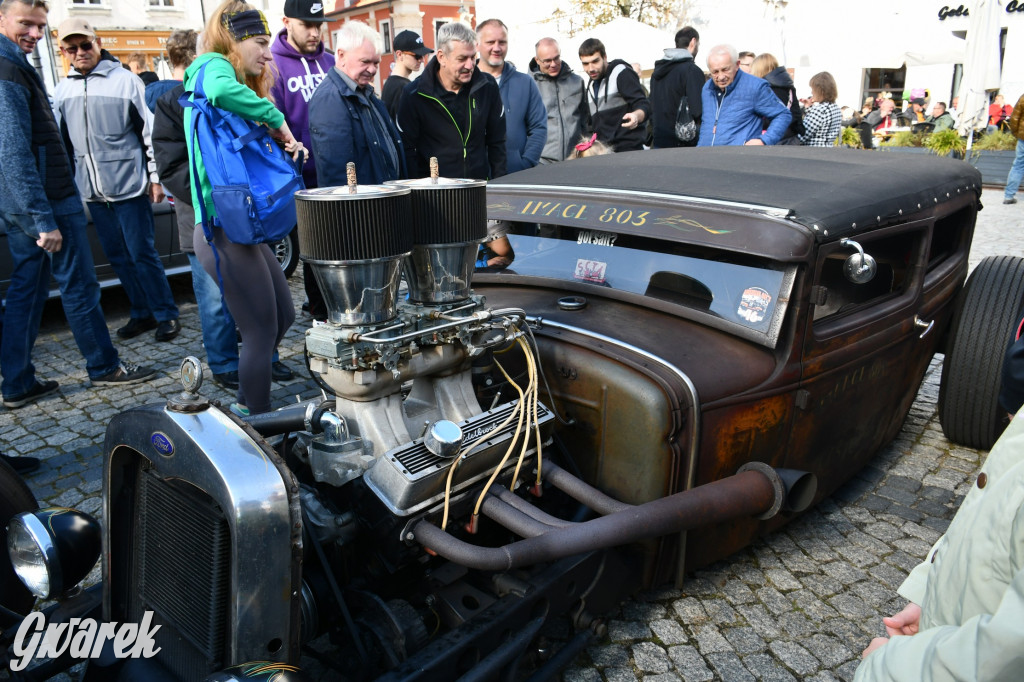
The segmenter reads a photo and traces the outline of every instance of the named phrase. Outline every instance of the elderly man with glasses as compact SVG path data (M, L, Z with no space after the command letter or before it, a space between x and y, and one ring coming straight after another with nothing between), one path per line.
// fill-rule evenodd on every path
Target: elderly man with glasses
M547 139L541 155L540 163L553 163L566 159L585 130L589 129L589 110L586 95L586 83L562 60L559 45L553 38L543 38L535 45L535 58L529 63L529 70L537 85L547 113Z

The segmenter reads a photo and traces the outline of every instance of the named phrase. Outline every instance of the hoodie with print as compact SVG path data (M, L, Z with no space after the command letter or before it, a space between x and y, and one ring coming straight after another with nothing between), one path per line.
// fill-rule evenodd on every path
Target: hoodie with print
M326 52L321 41L316 51L310 54L302 54L288 42L287 29L281 29L270 49L278 72L270 92L272 101L283 112L291 132L308 150L312 150L308 121L308 104L315 90L336 62L334 56ZM310 152L303 168L303 179L307 188L316 187L315 160Z

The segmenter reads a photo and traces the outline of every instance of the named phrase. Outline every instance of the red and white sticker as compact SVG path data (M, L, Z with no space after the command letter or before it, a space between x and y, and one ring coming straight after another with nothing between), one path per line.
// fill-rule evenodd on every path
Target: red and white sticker
M764 320L766 314L769 306L772 300L772 296L765 290L759 287L749 287L743 291L737 312L737 315L751 323L758 323Z
M578 259L574 273L574 278L578 280L587 281L605 284L606 278L607 263L599 261L582 259Z

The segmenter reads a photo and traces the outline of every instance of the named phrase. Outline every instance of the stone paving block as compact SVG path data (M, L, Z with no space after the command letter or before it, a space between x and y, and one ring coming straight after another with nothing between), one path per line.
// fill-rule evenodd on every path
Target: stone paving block
M752 590L738 577L728 581L722 589L725 596L731 603L736 604L750 603L756 599L756 597Z
M587 653L595 665L600 667L623 666L628 665L630 661L630 656L629 652L625 647L615 644L603 645L592 646L587 648Z
M739 617L735 610L729 605L727 601L720 599L704 599L702 604L709 617L710 621L715 624L721 626L733 624L739 621Z
M844 682L851 682L854 678L859 661L855 660L847 663L839 667L836 672L841 680Z
M660 619L649 622L651 629L660 642L665 646L688 643L688 638L684 629L679 623L674 620L666 619Z
M926 552L922 553L918 556L913 556L901 551L894 551L885 558L886 562L908 573L922 561L925 557Z
M723 634L738 654L742 655L764 651L768 645L763 638L759 636L755 629L750 627L736 627L724 629Z
M601 674L598 670L591 668L571 668L563 672L562 678L563 682L603 682Z
M642 642L632 647L632 655L634 663L641 672L661 673L667 672L670 668L670 662L666 651L661 647L651 642Z
M723 681L728 682L755 682L755 678L745 667L738 656L731 653L715 653L707 656L708 661L714 670Z
M753 654L742 659L745 665L755 676L759 680L763 682L795 682L796 678L776 660L767 654Z
M706 682L714 679L714 675L701 655L693 646L681 645L668 649L669 656L680 676L687 682Z
M828 596L837 593L842 590L844 586L839 580L827 575L818 574L814 575L802 576L801 581L804 586L816 595L820 597Z
M894 503L890 500L873 493L865 496L859 503L863 508L867 510L882 511L887 509Z
M817 633L802 641L802 643L810 653L827 668L833 669L844 662L854 657L855 653L838 638L821 633Z
M878 582L878 584L892 590L896 590L899 586L907 578L907 572L903 571L888 563L881 563L870 568L869 573L872 579Z
M897 503L893 503L887 508L886 512L891 515L895 515L901 521L920 522L927 515L923 512Z
M721 633L717 624L711 623L692 627L691 631L698 647L702 654L732 651L732 646Z
M893 546L915 557L923 557L929 552L933 543L926 542L916 538L905 538L892 543Z
M844 561L837 561L822 565L823 572L845 585L849 585L861 580L866 579L868 574L864 571Z
M899 528L889 523L882 521L867 524L864 529L865 533L887 544L904 537L905 533Z
M689 625L705 622L709 617L700 602L696 598L688 597L673 602L672 607L675 612L683 623Z
M623 619L628 620L640 620L647 621L659 618L664 618L666 614L666 609L664 605L654 602L646 602L630 601L623 605L621 611Z
M820 669L821 665L819 661L804 648L794 642L779 641L768 644L770 649L784 665L800 677L808 676Z
M817 626L808 618L803 613L795 612L789 612L779 616L778 620L780 625L786 634L791 638L796 639L800 639L809 635L817 631Z
M645 639L650 636L650 629L646 623L642 621L628 621L612 620L608 625L608 635L612 642L627 642Z
M827 619L838 615L834 609L826 604L808 590L802 590L789 595L796 607L799 610L814 622L819 623Z
M605 682L635 682L638 680L637 676L631 668L625 667L617 667L615 668L608 668L603 671Z
M896 475L890 473L886 479L886 485L908 491L913 493L921 489L922 485L920 479Z
M756 591L757 598L773 613L777 615L792 610L792 604L786 597L773 587L768 586Z
M676 682L685 679L675 672L668 672L668 673L653 675L645 675L643 679L646 682Z
M738 612L742 615L748 625L755 630L757 634L767 639L773 639L779 635L781 631L776 618L768 612L764 605L760 604L753 604L749 605L740 605L736 607Z
M877 556L867 549L855 546L837 547L838 553L845 559L856 567L864 568L877 563Z
M812 573L817 573L819 561L809 558L800 548L792 551L781 553L780 558L785 568L794 573L799 573L803 574ZM777 584L782 589L788 589L781 586ZM772 569L776 571L782 569Z
M856 619L861 619L869 617L874 614L873 610L867 606L861 598L853 594L846 593L834 596L829 598L828 602L843 618Z
M839 682L840 678L839 678L828 670L823 670L807 678L803 682Z
M870 580L864 580L852 586L852 591L863 600L864 604L875 607L880 605L890 598L891 592L887 587L874 582Z

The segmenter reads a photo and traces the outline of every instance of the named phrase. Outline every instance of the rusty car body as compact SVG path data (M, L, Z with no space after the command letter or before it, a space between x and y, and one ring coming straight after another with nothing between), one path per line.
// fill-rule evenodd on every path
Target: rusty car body
M534 168L489 183L425 180L385 187L322 188L297 194L302 257L314 264L330 310L328 323L306 331L307 364L328 398L241 420L202 398L195 364L184 363L185 392L161 404L131 409L111 421L105 447L102 584L65 598L46 612L55 623L92 612L106 621L133 622L154 611L164 652L150 660L90 662L98 678L149 679L152 670L176 680L233 679L227 668L255 659L296 666L304 648L327 633L348 664L335 671L338 679L440 680L512 678L520 661L549 676L601 625L601 614L633 589L685 579L686 572L726 556L838 488L897 434L932 357L952 338L975 338L962 320L962 295L981 190L979 173L965 163L940 158L907 159L843 150L782 147L693 149L627 153ZM507 224L515 258L509 267L472 270L486 218ZM549 661L522 656L545 622L567 612L580 634ZM32 525L21 513L11 525L18 562L33 562ZM986 265L998 275L992 289L1021 299L1023 278ZM7 616L31 609L33 597L24 591L6 600ZM38 678L74 662L36 661ZM964 397L947 400L954 414ZM401 267L408 287L398 294Z

